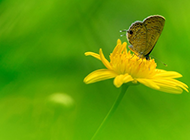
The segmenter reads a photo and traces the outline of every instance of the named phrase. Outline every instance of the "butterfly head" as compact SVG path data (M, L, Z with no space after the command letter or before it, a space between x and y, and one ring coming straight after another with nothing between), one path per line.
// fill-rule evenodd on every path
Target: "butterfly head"
M129 28L127 31L126 35L128 40L130 44L134 44L132 43L134 39L135 41L137 37L137 33L140 32L142 25L142 23L137 21L137 23L136 21L134 25L134 22Z
M128 32L126 34L129 41L130 39L133 35L134 31L130 29L126 31Z

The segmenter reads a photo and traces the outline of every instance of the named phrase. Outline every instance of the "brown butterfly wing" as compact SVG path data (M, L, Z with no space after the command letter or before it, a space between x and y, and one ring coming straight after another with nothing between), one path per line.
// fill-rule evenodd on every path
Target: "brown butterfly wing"
M146 30L146 42L147 40L146 44L147 44L145 48L144 49L143 55L146 56L148 56L154 47L163 29L165 21L165 18L161 16L157 15L153 16L151 16L147 18L143 21L143 25L145 26Z
M141 52L143 52L147 45L146 46L147 41L145 40L147 40L146 29L143 22L136 22L132 24L129 28L127 32L127 36L128 40L131 45L131 46L128 47L137 55L140 56L141 54Z

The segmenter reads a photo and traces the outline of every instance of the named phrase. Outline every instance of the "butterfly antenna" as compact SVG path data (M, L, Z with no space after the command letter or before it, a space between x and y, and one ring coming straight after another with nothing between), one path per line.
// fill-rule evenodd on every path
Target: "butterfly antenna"
M120 32L128 32L127 31L125 28L124 30L120 30ZM122 36L120 37L126 36L126 33L119 36Z
M119 36L121 36L122 37L127 35L125 34L123 34Z
M125 28L124 30L120 30L120 32L127 32L127 30Z
M153 56L152 57L160 61L163 65L167 67L168 65L160 60L156 58Z

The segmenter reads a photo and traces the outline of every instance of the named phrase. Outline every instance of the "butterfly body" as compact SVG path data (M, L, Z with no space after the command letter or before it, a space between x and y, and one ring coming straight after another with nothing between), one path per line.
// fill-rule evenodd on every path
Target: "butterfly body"
M163 29L165 21L165 19L163 16L155 15L153 16L147 17L147 18L142 21L144 22L137 21L132 24L129 28L127 32L127 36L128 40L131 45L129 47L135 54L141 58L146 58L147 60L149 59L149 55L154 47Z

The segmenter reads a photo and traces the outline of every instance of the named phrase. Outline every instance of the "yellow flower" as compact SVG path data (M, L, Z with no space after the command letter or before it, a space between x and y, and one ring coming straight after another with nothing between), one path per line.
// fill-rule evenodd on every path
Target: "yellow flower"
M114 85L119 88L122 84L130 82L135 84L138 83L144 84L145 86L158 90L165 92L178 94L183 92L182 88L183 89L188 92L188 86L185 84L173 78L178 78L183 76L177 72L173 71L167 71L159 69L156 69L157 64L155 63L154 59L146 60L147 59L142 59L135 55L131 55L130 51L127 51L126 47L127 45L126 41L122 44L121 45L121 40L117 39L117 44L113 51L110 55L110 62L105 58L101 48L99 51L99 54L91 52L86 52L85 54L86 56L90 55L102 61L102 62L105 66L108 69L103 69L95 70L85 77L84 81L87 85L88 84L108 79L113 78L114 78Z

